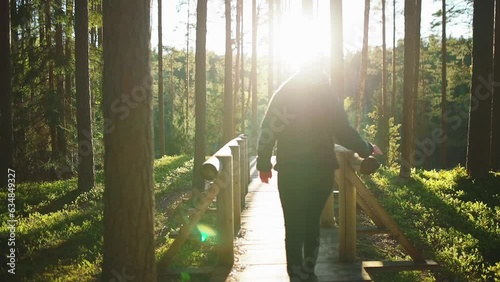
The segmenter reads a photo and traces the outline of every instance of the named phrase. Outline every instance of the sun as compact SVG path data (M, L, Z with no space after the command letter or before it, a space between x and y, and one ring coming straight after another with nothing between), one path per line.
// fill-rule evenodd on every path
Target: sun
M330 26L328 14L322 16L317 13L314 19L306 19L300 14L300 9L296 9L283 14L282 23L276 27L275 52L277 59L284 63L289 68L293 70L299 69L300 65L311 60L316 56L323 58L329 57L330 41Z

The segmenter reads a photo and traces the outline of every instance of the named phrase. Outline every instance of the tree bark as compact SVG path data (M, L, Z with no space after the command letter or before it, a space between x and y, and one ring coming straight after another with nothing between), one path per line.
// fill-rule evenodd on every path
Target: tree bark
M158 0L158 99L159 121L159 137L158 141L160 158L165 155L165 128L164 105L164 94L163 71L163 55L162 32L162 0Z
M345 99L344 84L344 69L343 46L343 37L342 14L342 0L330 0L331 41L331 82L332 86L338 94L338 98L342 101Z
M119 0L108 0L103 2L103 31L105 35L103 45L104 70L103 76L104 142L105 149L104 166L105 189L104 194L104 239L102 281L108 281L156 281L155 245L154 236L154 192L153 163L154 159L152 109L152 88L150 46L150 0L125 1Z
M274 12L274 0L268 0L269 8L269 19L268 17L269 25L269 31L268 48L269 46L268 53L268 59L269 57L268 66L268 98L270 99L272 96L274 92L274 28L275 30L274 23L274 17L275 19Z
M71 50L72 42L71 38L73 32L72 27L74 19L73 20L74 0L66 0L66 11L67 23L65 33L66 33L65 50L66 61L71 62L73 54ZM64 81L66 99L65 112L65 123L69 125L73 125L73 110L74 106L72 102L73 93L72 92L73 75L73 71L67 71L66 70L65 77L65 83ZM69 67L67 67L67 70L72 69Z
M360 76L359 89L357 100L357 108L356 113L355 126L359 132L361 123L361 117L364 111L364 104L366 84L366 76L368 60L368 40L369 24L370 4L370 0L365 0L364 16L363 43L361 58Z
M233 108L232 85L232 51L231 28L231 0L225 0L225 15L226 25L225 29L226 33L225 42L225 64L224 87L224 108L223 131L223 142L225 143L229 141L234 137L233 126Z
M490 145L491 123L491 105L492 98L490 90L493 85L491 83L493 68L492 64L493 52L494 0L484 0L482 1L474 1L473 22L473 49L472 53L473 59L471 92L470 99L469 120L468 141L466 167L468 172L472 177L477 179L487 177L489 170Z
M2 148L2 157L0 161L0 167L1 171L0 180L0 189L8 186L8 168L14 169L13 164L14 145L13 140L12 107L13 100L12 95L12 84L11 86L12 76L11 47L10 41L11 39L10 12L9 1L0 1L0 89L4 89L3 93L0 93L0 148Z
M88 0L76 0L75 5L75 45L76 97L77 117L78 159L78 190L81 192L89 191L94 185L95 176L94 166L93 139L91 117L91 104L89 82L89 53L88 30Z
M490 169L494 171L500 171L500 150L499 146L500 142L500 84L494 84L493 87L492 108L491 141L491 152L490 165ZM494 64L494 82L500 82L500 2L497 0L495 7L496 11L495 16L495 25Z
M48 61L48 74L47 101L46 110L49 129L51 140L51 156L52 160L58 159L59 155L59 149L57 141L57 107L55 106L57 103L56 98L54 92L54 69L53 62L50 57ZM45 35L46 51L48 54L52 54L51 23L51 1L47 0L44 7L45 11Z
M392 53L392 86L391 107L391 116L394 117L394 123L396 124L395 118L395 114L396 92L396 0L394 0L393 3L393 32Z
M244 0L240 0L241 2L240 6L241 24L240 38L241 54L241 59L240 57L241 63L241 93L240 98L241 110L240 129L243 134L246 131L245 124L246 117L245 112L245 64L244 41L244 8L243 10L244 4Z
M441 96L441 126L442 134L446 137L446 120L445 116L447 107L447 47L446 28L447 24L446 11L446 0L442 0L442 46L441 50L442 56L442 73ZM446 141L448 140L444 139L441 145L441 167L445 169L447 165L446 162L447 146Z
M234 76L233 99L233 132L237 132L236 128L238 124L238 95L240 92L240 78L241 72L240 67L241 45L241 0L237 0L236 9L236 36L235 40L236 48L236 53L234 65L234 70L235 78Z
M185 86L186 92L185 115L185 132L186 138L188 138L189 132L189 105L190 83L190 68L189 63L190 65L189 57L190 35L190 0L187 0L187 13L186 36L186 58L185 56L186 67L185 65L186 71Z
M195 133L195 148L193 185L197 191L203 191L205 182L202 176L201 171L202 165L205 160L206 110L206 38L207 4L207 0L198 0L197 7L196 47L195 70L195 92L196 96L195 107L196 112L195 117L196 128Z
M387 59L386 36L386 0L382 0L382 97L381 101L380 132L381 148L384 152L388 152L389 144L389 132L387 104L387 87L388 83L387 72ZM381 157L384 159L383 163L387 163L385 159L386 153Z
M405 0L405 17L404 62L404 95L403 100L402 149L400 173L400 177L405 178L409 178L412 165L414 164L413 145L415 137L414 132L414 124L416 101L418 86L419 54L420 54L420 26L421 0Z
M56 31L55 36L56 63L55 63L57 71L56 78L57 87L56 88L57 94L56 103L58 115L57 116L57 145L59 149L60 155L62 158L66 157L67 145L66 135L65 112L65 108L66 98L64 86L64 77L62 69L64 68L64 52L63 39L62 22L63 18L62 5L62 0L56 0L56 19L57 19L55 27Z
M251 86L252 108L252 129L251 148L255 148L256 146L258 130L257 109L258 98L257 91L257 32L258 24L257 11L257 7L256 0L252 0L252 55L251 78Z

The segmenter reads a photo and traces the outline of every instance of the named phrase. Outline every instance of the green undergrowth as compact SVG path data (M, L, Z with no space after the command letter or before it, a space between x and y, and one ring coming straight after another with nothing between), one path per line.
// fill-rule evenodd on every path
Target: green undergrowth
M373 175L364 179L369 187L417 249L422 250L426 259L433 259L441 265L440 271L408 272L385 274L373 274L376 281L500 281L500 174L490 173L485 180L474 180L469 178L464 168L458 167L451 170L433 171L416 170L412 172L412 178L403 182L398 176L398 171L393 169L381 169ZM358 242L358 250L363 258L367 257L371 260L411 260L394 240L390 240L387 235L375 235L369 239L364 238ZM375 248L369 244L375 242Z
M6 272L7 259L5 255L0 257L0 281L93 281L98 279L101 269L103 241L103 205L102 200L104 188L102 171L96 174L96 186L88 192L78 193L76 179L41 183L19 183L16 189L16 256L15 278ZM191 158L186 156L171 156L155 160L155 188L156 208L155 215L156 253L159 258L173 241L169 234L185 220L185 211L193 205L188 201L182 202L169 214L161 203L171 195L190 190L193 162ZM214 260L213 253L214 239L209 236L202 237L198 231L186 244L175 258L173 264L177 266L198 265L207 264ZM0 197L5 202L0 208L0 242L0 253L7 254L10 247L7 244L8 232L7 192L0 192ZM209 227L214 225L213 215L208 215L202 222Z

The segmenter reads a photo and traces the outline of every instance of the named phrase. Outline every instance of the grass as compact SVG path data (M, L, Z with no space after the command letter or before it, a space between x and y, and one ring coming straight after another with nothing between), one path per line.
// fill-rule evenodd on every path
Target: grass
M491 174L486 180L476 181L468 178L464 168L458 167L452 170L434 171L415 170L409 181L400 181L397 170L384 168L364 180L415 246L424 251L426 258L435 260L443 267L439 272L406 272L371 275L377 281L415 282L420 281L500 281L500 174ZM16 243L17 253L16 277L20 281L94 281L98 279L102 261L103 229L102 218L103 173L99 171L96 178L98 183L91 191L81 194L77 192L76 179L46 183L21 183L16 190L16 204L17 216ZM155 162L155 209L156 258L160 260L174 240L172 235L186 219L194 203L182 199L189 195L193 161L187 156L163 157ZM189 266L196 267L211 265L216 260L215 249L216 237L210 235L215 224L215 213L207 212L201 223L204 227L196 230L172 263L173 268ZM358 242L358 256L365 260L411 260L389 235L363 236ZM6 240L8 233L6 203L0 207L0 239L0 253L8 254ZM5 276L6 256L1 256L0 261L0 281L9 281L10 276ZM190 277L186 273L177 277L177 281L187 281ZM7 192L0 192L0 198L7 199ZM369 222L366 217L360 216L361 221Z
M470 179L462 166L451 170L435 171L416 170L409 181L402 183L398 178L398 170L382 169L365 181L410 240L420 249L424 251L426 258L436 260L443 268L437 272L405 272L394 274L373 275L379 281L500 281L500 189L500 174L491 173L488 178L480 181ZM399 260L410 260L399 247L393 245L387 236L381 235L369 239L364 238L358 246L362 256L376 259ZM373 242L377 248L366 247Z
M104 189L102 171L96 174L96 186L90 191L82 194L78 193L76 179L42 183L21 183L17 185L15 202L17 215L16 240L16 278L20 281L97 281L101 271L103 239L103 207L102 198ZM168 209L164 203L171 204L168 200L176 194L180 199L184 195L189 194L193 163L192 159L186 156L163 157L155 161L155 188L156 208L155 215L156 253L158 258L174 240L168 236L171 230L175 230L184 221L183 212L191 207L191 203L180 200L175 209ZM213 238L204 238L202 243L199 237L193 236L177 256L172 265L176 266L197 265L205 265L214 261L213 251L215 243ZM8 238L8 214L6 203L0 207L0 237L2 242L0 249L1 254L8 254L8 247L5 239ZM7 258L3 255L0 259L0 281L9 281L13 276L7 276L6 268ZM214 226L213 217L211 214L202 220L207 226ZM7 192L0 192L0 198L7 199Z

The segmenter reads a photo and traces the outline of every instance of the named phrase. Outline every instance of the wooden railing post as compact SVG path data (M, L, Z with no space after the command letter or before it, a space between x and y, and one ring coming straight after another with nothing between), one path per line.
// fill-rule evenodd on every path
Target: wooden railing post
M222 166L222 170L219 176L221 183L221 190L217 198L218 224L219 241L218 244L218 253L219 265L224 266L232 266L234 262L234 232L233 201L233 163L231 154L230 153L226 155L216 155L220 161Z
M241 166L240 151L240 147L237 142L240 138L237 138L231 142L229 146L231 150L233 165L233 202L234 224L234 234L238 234L241 226Z
M247 136L243 134L239 136L241 137L244 143L243 148L243 153L242 153L244 161L243 162L243 166L244 168L242 174L243 175L242 182L242 199L243 197L242 208L246 207L245 206L244 199L248 192L248 185L250 182L250 167L249 160L248 145L249 141Z
M240 169L240 200L239 198L240 204L240 212L245 206L245 186L247 186L245 183L245 179L246 167L245 162L248 162L246 157L245 159L245 140L242 134L241 136L240 134L239 138L236 139L238 143L240 150L240 163L239 161Z
M339 260L346 262L351 262L355 261L356 255L356 191L355 189L347 177L348 170L352 170L348 162L349 153L342 152L337 154L339 160L340 166L339 170L337 172L337 176L339 188Z

